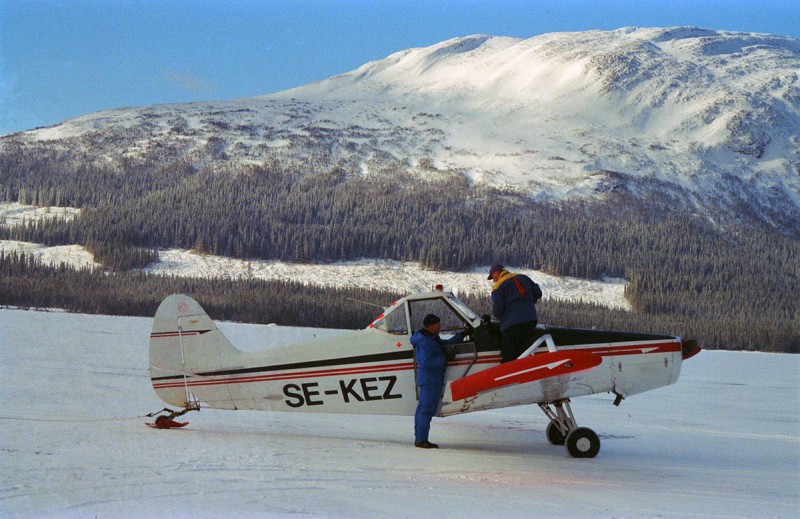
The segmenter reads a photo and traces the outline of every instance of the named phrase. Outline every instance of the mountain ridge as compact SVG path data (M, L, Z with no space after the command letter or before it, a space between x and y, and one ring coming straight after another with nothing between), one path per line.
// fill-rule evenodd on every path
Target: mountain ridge
M332 78L270 95L242 99L109 110L72 119L50 127L0 137L0 154L57 150L120 169L131 163L188 161L196 168L277 161L307 172L342 167L364 177L409 173L412 179L463 177L475 186L514 191L538 200L607 200L620 193L643 200L656 199L723 220L741 218L766 222L790 233L800 228L800 40L788 37L687 27L627 29L546 34L527 39L479 35L451 39L431 46L403 50Z

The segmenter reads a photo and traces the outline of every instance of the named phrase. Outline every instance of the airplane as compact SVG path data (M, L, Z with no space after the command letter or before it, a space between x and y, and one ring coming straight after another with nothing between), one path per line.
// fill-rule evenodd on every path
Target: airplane
M422 327L423 317L432 313L440 317L444 336L466 330L470 333L463 343L456 344L446 371L444 393L437 415L442 417L510 406L537 404L549 420L545 435L552 445L564 445L569 455L578 458L594 458L600 450L600 439L592 429L578 426L570 405L572 398L599 393L613 393L616 405L633 395L677 382L683 361L701 352L696 341L665 335L564 328L538 325L536 341L518 359L501 364L499 327L486 316L480 317L452 293L437 285L432 291L411 294L396 301L364 329L324 339L316 339L293 345L247 352L235 348L196 301L187 295L169 295L157 309L150 337L149 368L153 388L160 399L180 410L167 408L147 416L158 416L151 426L164 429L182 427L189 422L176 422L176 417L199 408L414 416L417 403L416 368L410 334Z

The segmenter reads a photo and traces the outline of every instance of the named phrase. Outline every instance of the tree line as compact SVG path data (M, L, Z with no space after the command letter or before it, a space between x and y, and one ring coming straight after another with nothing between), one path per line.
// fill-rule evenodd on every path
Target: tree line
M44 265L40 259L28 254L0 252L0 300L2 304L29 309L58 308L80 313L135 316L153 316L162 300L173 293L184 293L196 298L213 319L265 324L274 323L289 326L303 326L352 329L365 328L381 311L362 302L389 305L401 295L357 287L349 288L318 287L290 281L236 280L221 278L190 278L156 275L140 271L108 272L87 267L79 268L64 264L54 266Z
M298 282L250 279L196 278L156 275L138 271L108 272L87 267L79 268L67 265L49 266L33 255L1 252L0 257L0 303L17 307L40 309L59 308L74 312L134 316L153 316L161 301L172 293L184 293L196 298L212 318L261 324L270 323L292 326L356 329L365 328L380 312L374 305L387 306L405 294L356 287L340 288L314 286ZM656 315L612 309L593 303L545 300L539 303L540 322L558 326L669 334L698 339L704 348L756 350L800 354L800 330L787 324L774 326L771 322L747 323L733 316L709 320L702 316L683 317L666 314ZM488 294L463 294L459 297L480 315L490 313L491 306Z
M667 200L643 200L623 192L609 203L538 203L512 193L474 189L461 177L449 177L447 181L411 181L400 173L364 178L343 167L310 173L275 164L237 167L225 163L199 170L179 161L169 166L158 164L132 164L120 170L98 166L87 160L68 159L43 152L32 156L0 155L0 193L6 200L45 205L57 202L83 208L80 216L0 229L0 239L15 239L55 245L79 243L91 247L99 261L117 273L157 260L157 249L173 247L226 256L317 263L368 257L420 262L426 268L456 270L497 262L583 278L619 277L631 281L625 293L636 311L621 319L603 310L580 307L594 319L647 332L652 322L664 327L654 331L693 335L710 347L794 351L800 326L797 295L800 290L800 239L767 228L731 222L717 229ZM581 319L563 308L557 318Z

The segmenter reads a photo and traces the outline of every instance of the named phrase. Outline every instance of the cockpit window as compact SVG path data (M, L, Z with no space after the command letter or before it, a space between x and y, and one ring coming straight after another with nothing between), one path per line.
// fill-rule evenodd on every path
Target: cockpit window
M420 330L423 326L422 322L427 314L436 314L441 320L442 325L441 330L443 332L456 331L464 328L465 322L443 298L439 297L433 299L419 300L413 300L408 302L410 311L412 330Z
M462 302L455 297L452 297L447 300L456 307L462 314L466 316L470 319L474 321L481 319L475 312Z
M423 321L426 315L435 314L440 318L442 323L441 332L445 333L461 331L465 326L468 318L474 322L480 319L474 312L455 297L440 296L427 299L415 299L403 300L389 308L371 324L369 328L374 328L389 334L404 335L423 328ZM409 312L411 325L409 330L406 312L407 307Z
M408 333L405 308L406 308L406 303L393 306L389 309L372 324L371 326L384 332L392 334L403 335Z

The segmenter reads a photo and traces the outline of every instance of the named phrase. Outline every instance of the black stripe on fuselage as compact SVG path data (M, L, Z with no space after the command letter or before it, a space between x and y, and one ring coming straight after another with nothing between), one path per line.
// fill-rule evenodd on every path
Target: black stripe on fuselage
M369 363L388 361L409 359L413 358L413 351L408 350L340 358L324 359L311 361L245 368L204 372L193 374L199 376L218 376L248 374L276 371L306 369ZM175 379L181 379L184 375L173 375L171 376L155 377L150 380L157 381Z

